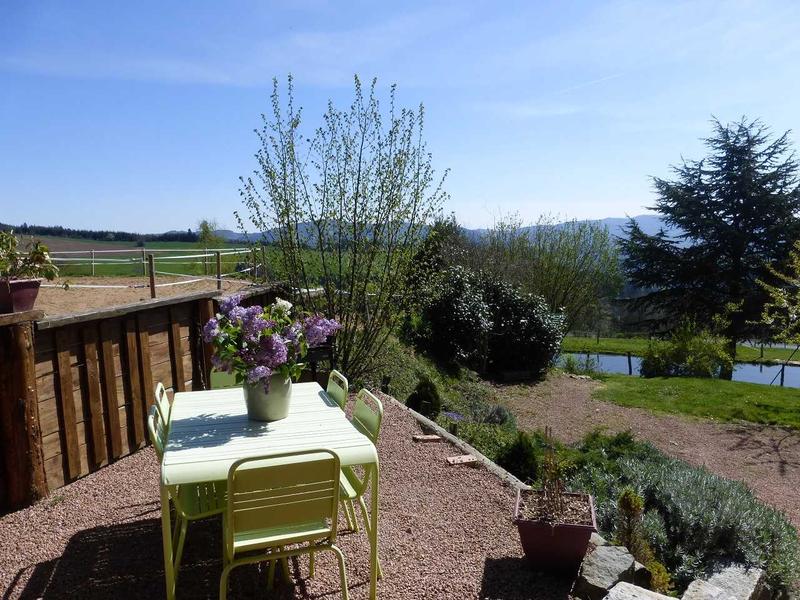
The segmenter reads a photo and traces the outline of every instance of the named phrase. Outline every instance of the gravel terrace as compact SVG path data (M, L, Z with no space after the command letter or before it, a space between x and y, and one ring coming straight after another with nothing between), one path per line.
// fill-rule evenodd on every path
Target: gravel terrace
M511 521L514 492L486 469L447 466L445 457L459 453L446 443L419 444L410 439L420 428L409 414L387 400L379 450L381 460L380 551L384 575L378 587L379 598L442 598L567 599L572 578L555 578L531 571L523 559L517 533ZM0 588L3 600L14 598L158 598L164 596L158 487L158 465L152 450L148 448L61 489L33 507L0 517ZM178 598L216 598L221 567L221 528L217 519L190 525L185 555L178 582ZM307 559L292 559L293 586L280 581L272 598L340 598L335 558L327 552L319 556L316 577L308 580ZM368 544L363 529L361 533L341 532L338 543L346 555L350 598L368 597ZM263 573L253 566L233 570L229 598L265 597Z
M624 407L592 398L592 391L602 384L596 381L571 378L565 375L553 375L540 384L498 386L498 400L515 413L520 428L535 429L550 425L556 437L565 442L575 442L592 430L599 427L614 432L630 429L638 438L648 440L664 452L693 464L701 465L722 476L743 481L750 486L759 498L783 511L796 527L800 528L800 503L797 498L797 491L800 487L800 433L784 428L746 423L722 423L679 416L654 413L643 409Z

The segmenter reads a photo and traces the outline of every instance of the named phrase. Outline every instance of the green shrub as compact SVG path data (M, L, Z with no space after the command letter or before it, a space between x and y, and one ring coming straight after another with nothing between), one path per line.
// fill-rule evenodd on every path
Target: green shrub
M406 406L429 418L435 419L441 410L441 398L437 386L429 376L420 372L419 381L414 391L410 394L406 400Z
M515 440L517 435L516 431L501 426L484 423L479 423L461 422L458 427L458 436L494 462L498 462L501 455Z
M420 317L410 320L409 325L413 330L412 339L439 360L446 363L457 363L485 373L509 370L524 370L539 375L548 367L559 350L564 328L563 314L551 312L541 297L523 293L498 279L484 276L459 266L444 270L431 284L432 288L421 309Z
M721 371L729 371L732 367L732 359L727 350L727 340L704 330L697 331L691 323L685 323L675 331L668 341L652 341L645 352L641 364L641 373L644 377L673 376L700 377L718 377Z
M593 375L599 371L598 361L589 355L580 356L575 354L565 354L560 368L566 373L581 375Z
M772 585L787 588L793 583L800 568L800 550L796 531L782 514L760 502L744 484L717 476L705 470L665 456L650 446L633 440L631 436L611 437L596 433L585 440L583 446L587 456L575 469L569 482L570 488L589 492L595 497L598 526L602 531L612 532L618 520L617 500L624 486L631 486L644 500L643 532L656 557L669 569L678 585L684 587L719 562L734 561L764 568Z
M497 458L497 464L511 473L523 482L536 480L538 471L538 466L539 450L534 444L530 435L523 431L517 431L514 441L503 449Z
M488 412L483 421L486 423L504 426L514 429L516 429L516 420L513 414L505 407L501 405L493 405Z

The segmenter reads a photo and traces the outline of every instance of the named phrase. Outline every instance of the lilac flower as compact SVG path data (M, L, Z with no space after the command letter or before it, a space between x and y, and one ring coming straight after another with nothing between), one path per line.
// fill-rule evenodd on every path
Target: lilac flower
M203 328L203 338L204 342L209 343L220 333L219 323L216 318L211 318L205 325Z
M296 353L300 352L301 345L300 344L300 336L302 332L302 327L299 322L295 322L290 325L286 326L282 332L282 337L286 340L287 344L291 344L293 346Z
M262 365L258 365L250 369L247 373L247 381L252 384L263 380L268 380L272 373L271 369L266 366Z
M232 366L229 362L222 359L214 353L211 358L211 364L215 370L230 373L232 372Z
M273 335L262 338L254 357L255 362L266 365L273 369L287 362L288 356L288 351L285 340L278 334Z
M234 308L239 306L243 297L241 294L237 294L226 297L220 301L220 311L224 314L229 314Z
M330 335L341 328L341 325L333 319L327 319L319 315L313 315L306 318L303 323L305 336L309 347L314 347L322 345Z
M233 323L239 323L243 321L247 314L247 310L243 307L239 306L233 306L227 314L229 320Z

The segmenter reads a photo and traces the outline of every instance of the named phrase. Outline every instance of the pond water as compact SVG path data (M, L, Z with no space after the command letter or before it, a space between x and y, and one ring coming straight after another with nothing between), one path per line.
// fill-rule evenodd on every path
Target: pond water
M736 363L732 380L752 383L780 385L780 375L781 365L769 364ZM641 361L641 357L630 356L630 369L627 355L603 354L593 353L589 354L602 372L624 374L639 374ZM784 386L800 388L800 366L785 366ZM586 353L564 353L561 358L569 354L581 361L585 360Z

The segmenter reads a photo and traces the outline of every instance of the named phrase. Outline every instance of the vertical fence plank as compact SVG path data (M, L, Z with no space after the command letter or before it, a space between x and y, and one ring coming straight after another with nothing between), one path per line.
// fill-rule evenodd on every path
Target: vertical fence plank
M177 392L182 392L186 390L185 383L186 380L183 363L183 356L180 332L180 325L179 321L176 317L174 309L170 309L169 313L170 323L169 337L170 339L170 354L172 365L173 390Z
M73 381L71 371L71 365L66 326L57 330L55 334L57 356L59 391L58 396L62 428L63 451L66 455L67 475L68 480L76 478L80 475L80 462L74 399L73 394Z
M138 339L140 366L141 379L143 391L142 393L143 401L143 425L146 426L148 409L154 402L154 387L152 374L149 333L141 313L137 316L138 334Z
M130 413L130 420L134 435L134 441L137 446L142 444L144 440L144 417L145 413L142 395L137 342L136 321L133 317L125 321L126 362L128 369L128 383L131 394L132 403Z
M107 460L102 402L101 397L100 373L98 364L97 339L97 331L93 325L82 328L83 349L86 368L87 392L89 403L89 417L88 424L90 429L91 449L95 467Z
M202 357L197 362L202 365L202 383L203 389L211 389L210 383L211 357L213 354L213 348L212 344L203 341L202 348ZM214 315L214 304L212 299L204 299L199 301L200 331L203 327Z
M101 348L101 359L103 387L104 392L103 396L105 408L107 430L110 443L110 454L113 459L119 458L122 453L121 428L120 423L113 350L114 328L117 323L113 321L103 321L100 326Z

